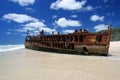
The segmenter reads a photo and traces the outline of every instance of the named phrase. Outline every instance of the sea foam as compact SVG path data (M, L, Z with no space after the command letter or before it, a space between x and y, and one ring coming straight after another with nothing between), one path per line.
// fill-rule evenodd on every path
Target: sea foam
M8 51L20 49L24 48L26 47L22 44L18 45L0 45L0 52Z

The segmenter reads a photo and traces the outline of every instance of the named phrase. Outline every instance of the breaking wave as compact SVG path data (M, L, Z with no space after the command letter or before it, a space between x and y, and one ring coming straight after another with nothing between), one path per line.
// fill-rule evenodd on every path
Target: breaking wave
M0 45L0 52L8 51L21 49L26 47L22 44L19 45Z

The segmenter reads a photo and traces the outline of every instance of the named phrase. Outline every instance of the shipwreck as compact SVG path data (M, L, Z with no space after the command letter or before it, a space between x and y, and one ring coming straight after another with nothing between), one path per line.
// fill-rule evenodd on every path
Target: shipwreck
M46 35L43 29L42 31L41 31L39 35L34 36L30 35L29 31L27 31L27 34L25 40L25 47L29 49L39 50L44 51L55 52L60 53L77 54L85 54L83 55L93 54L108 55L110 40L112 26L110 25L109 25L107 30L103 32L90 32L86 29L75 30L73 33L65 34L60 34L58 31L58 34L54 34L54 33L53 31L51 35Z

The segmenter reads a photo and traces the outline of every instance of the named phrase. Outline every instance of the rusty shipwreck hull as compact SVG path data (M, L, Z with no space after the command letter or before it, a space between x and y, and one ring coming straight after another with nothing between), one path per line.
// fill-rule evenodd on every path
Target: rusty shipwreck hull
M30 36L29 32L27 32L27 35L25 41L25 46L26 48L38 50L45 51L61 53L79 54L97 54L108 55L110 41L111 31L111 25L107 28L109 29L105 32L93 33L87 31L86 29L82 30L80 28L79 32L78 30L76 30L72 33L68 34L54 34L52 31L52 35L45 35L43 30L41 31L39 35L35 36Z
M54 52L61 53L74 54L79 54L83 55L81 54L86 55L92 55L90 54L95 55L93 54L98 55L103 55L107 56L108 55L108 51L109 45L95 45L89 44L91 45L84 45L86 44L82 45L78 45L78 44L74 46L76 48L72 49L61 48L57 48L45 47L39 46L36 44L31 44L26 42L27 46L26 44L26 48L40 51Z

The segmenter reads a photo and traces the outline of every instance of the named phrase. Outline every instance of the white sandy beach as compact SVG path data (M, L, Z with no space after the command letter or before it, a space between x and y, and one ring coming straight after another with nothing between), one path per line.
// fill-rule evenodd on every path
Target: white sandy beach
M110 45L109 55L108 57L100 56L88 56L78 55L62 54L46 52L41 51L37 51L26 49L15 50L15 51L0 52L0 80L120 80L120 41L115 41L117 42L111 42Z

